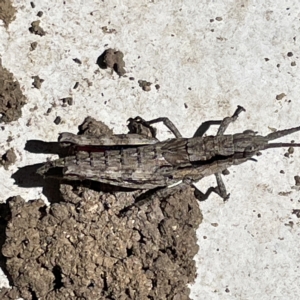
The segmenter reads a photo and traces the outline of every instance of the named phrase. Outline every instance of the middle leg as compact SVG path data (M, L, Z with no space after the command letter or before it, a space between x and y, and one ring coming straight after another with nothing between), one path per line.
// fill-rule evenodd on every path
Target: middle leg
M225 131L230 123L235 121L240 113L245 110L242 106L238 106L235 112L231 117L227 117L222 120L212 120L204 122L201 124L194 134L193 137L198 137L203 136L206 131L213 125L220 125L217 135L223 135Z

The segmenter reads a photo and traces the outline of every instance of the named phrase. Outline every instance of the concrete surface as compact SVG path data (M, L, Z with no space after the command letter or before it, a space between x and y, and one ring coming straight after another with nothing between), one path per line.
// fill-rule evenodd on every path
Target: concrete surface
M167 115L178 127L184 136L191 136L201 122L210 119L219 119L232 114L238 104L244 106L248 110L228 129L228 133L252 129L262 134L270 133L272 128L281 129L299 126L299 51L300 3L296 1L204 1L197 3L191 0L156 1L101 1L96 0L36 1L34 10L30 5L30 1L14 0L13 4L19 12L7 31L4 26L0 27L0 53L3 65L15 75L28 99L28 103L23 109L23 117L17 121L6 125L0 136L0 149L3 153L12 146L17 150L18 162L7 171L0 170L0 197L3 201L10 196L19 194L28 200L40 197L44 199L41 189L27 189L16 186L10 176L20 167L44 161L51 156L26 152L24 146L27 140L36 139L47 141L56 141L59 132L67 131L74 132L87 114L103 121L120 133L126 130L126 118L139 115L147 119ZM231 173L224 179L231 196L230 201L224 205L216 195L200 205L205 219L198 230L200 250L195 259L198 265L198 278L192 287L191 298L196 300L209 299L299 299L300 287L299 220L291 211L300 208L300 193L295 187L294 176L300 173L300 149L295 149L295 153L289 158L283 157L287 149L266 150L256 163L249 163L230 169ZM110 70L101 70L96 64L97 57L107 48L115 48L123 52L128 76L135 77L134 81L111 74ZM29 33L30 23L39 19L47 34L42 37ZM138 85L139 78L153 83L151 91L146 93ZM40 90L32 88L32 75L45 79ZM70 96L74 98L74 106L62 107L59 99ZM203 191L214 183L214 178L207 178L198 185ZM166 129L160 125L160 137L165 138L170 136ZM30 42L39 42L36 51L29 52ZM109 34L101 31L104 25L116 32ZM56 116L61 116L63 124L57 125L53 123ZM299 133L285 139L300 141ZM44 114L53 104L57 104L49 115ZM276 94L287 94L282 100L276 100ZM73 58L81 59L82 65L75 64ZM1 285L7 285L5 277L1 276ZM36 17L37 11L44 11L41 18ZM13 139L8 145L5 140L11 135ZM79 86L75 91L73 87L78 80ZM156 90L153 84L160 84L160 89ZM291 192L282 197L279 192ZM288 57L287 52L292 52L294 56Z

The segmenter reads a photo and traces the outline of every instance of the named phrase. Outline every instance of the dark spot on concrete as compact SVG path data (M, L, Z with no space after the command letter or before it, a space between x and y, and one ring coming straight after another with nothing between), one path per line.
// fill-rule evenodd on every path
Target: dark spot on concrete
M126 72L124 68L125 67L125 63L123 60L124 54L120 51L118 51L114 49L107 49L98 57L97 62L97 63L101 69L105 69L109 67L110 68L114 70L119 76L123 76Z
M61 120L61 117L59 116L57 116L54 121L54 122L56 125L60 124Z
M288 151L289 154L293 154L294 152L294 147L289 147L287 151Z
M40 20L36 20L38 21L35 21L31 23L31 27L29 29L30 32L37 35L42 36L43 36L47 33L43 30L43 28L39 26L40 22Z
M30 51L34 51L36 48L38 43L36 42L32 42L30 45Z
M68 97L60 99L63 103L65 105L73 105L73 98L71 97Z
M76 58L72 60L74 61L74 62L80 65L82 64L81 60L77 58Z
M231 172L227 169L226 169L222 171L222 174L225 175L229 175L230 173Z
M17 158L13 148L12 148L8 150L2 155L0 162L0 165L2 165L6 171L7 169L8 171L8 167L13 164L15 163L16 159Z
M150 82L148 82L144 80L138 80L138 83L141 88L145 91L147 91L147 92L151 90L151 87L152 83Z
M28 110L31 112L32 112L38 109L38 106L36 105Z
M276 95L276 100L281 100L287 95L285 93L281 93L281 94Z
M35 88L40 89L42 84L44 81L44 79L40 79L39 76L32 76L33 81L34 80L32 84Z
M295 214L297 218L300 218L300 209L293 209L292 214Z
M116 33L116 30L111 28L112 29L108 29L108 27L106 26L104 26L100 29L102 29L103 33L109 34Z

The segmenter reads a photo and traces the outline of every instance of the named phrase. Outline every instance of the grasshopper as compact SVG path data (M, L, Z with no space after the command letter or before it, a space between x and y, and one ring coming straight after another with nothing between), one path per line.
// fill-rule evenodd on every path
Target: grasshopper
M73 145L75 154L47 163L39 169L38 173L44 176L52 176L58 169L63 179L74 180L90 180L124 188L153 190L173 187L180 183L193 185L206 176L215 175L218 186L209 188L205 194L196 189L195 195L200 200L206 200L212 191L216 193L225 201L231 196L227 192L221 176L230 166L241 164L249 160L256 161L252 156L261 155L260 151L270 148L285 147L299 147L300 143L268 143L273 140L300 130L300 126L284 130L277 131L264 136L257 135L257 132L249 130L231 135L223 135L228 125L236 120L241 112L246 110L239 105L233 115L222 120L208 121L201 124L192 138L184 138L168 118L162 118L146 121L139 117L129 120L129 134L107 136L107 135L95 137L62 133L59 137L59 143ZM163 141L157 140L155 129L151 126L158 122L163 122L176 137ZM211 125L219 125L216 136L203 136Z

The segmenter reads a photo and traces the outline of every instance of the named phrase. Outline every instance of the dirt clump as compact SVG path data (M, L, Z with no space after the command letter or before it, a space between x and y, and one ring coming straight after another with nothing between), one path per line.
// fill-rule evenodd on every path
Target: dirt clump
M109 34L116 33L116 30L112 28L110 29L109 30L107 26L103 26L101 29L102 29L103 33Z
M117 192L113 194L94 191L83 187L74 187L70 185L61 185L61 191L64 201L47 206L40 200L26 202L20 197L14 197L8 201L11 216L6 229L6 241L1 250L6 259L6 271L11 277L12 289L1 289L0 299L15 299L19 297L26 299L134 299L138 300L149 299L189 299L189 289L186 285L195 279L196 269L193 258L198 250L196 231L203 218L191 187L163 199L155 199L139 209L135 207L131 209L130 214L120 215L120 211L134 201L135 193Z
M58 116L54 119L54 123L57 125L61 123L61 118L62 117Z
M6 171L7 169L8 171L9 166L15 163L16 159L17 158L13 148L7 150L2 156L0 160L0 166L2 165Z
M69 106L73 105L73 98L71 97L66 97L59 100L63 101L62 102L64 107L66 107L67 105L71 105Z
M151 90L151 87L152 83L150 82L148 82L144 80L138 80L138 83L141 88L145 91L147 91L147 92Z
M37 47L38 43L36 42L32 42L30 45L30 51L34 51Z
M46 34L46 33L42 27L40 25L40 20L36 20L38 21L34 21L31 23L31 27L29 29L30 32L36 35L43 36Z
M7 29L11 22L15 20L16 9L12 5L11 1L9 0L1 0L0 3L0 18L4 23L4 25Z
M126 72L125 67L125 63L123 59L124 55L121 51L119 51L110 48L106 50L98 57L97 62L100 68L104 69L109 68L113 69L119 76L123 76Z
M277 95L276 96L276 100L281 100L287 95L285 93L281 93Z
M78 126L79 132L78 130L78 135L85 135L97 137L97 136L106 135L110 136L113 135L113 130L109 128L106 124L101 121L97 121L97 120L89 116L87 117L86 117L82 124Z
M26 99L21 90L18 81L14 80L13 74L3 67L0 59L0 116L0 122L9 122L17 120L22 114L21 110L22 106L26 103Z
M44 81L45 80L38 77L40 76L32 76L33 82L32 84L34 88L40 89L42 84Z

